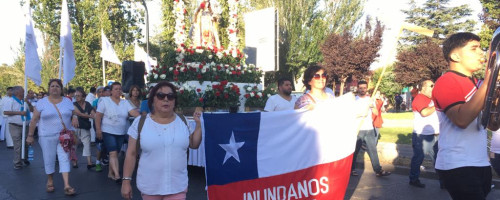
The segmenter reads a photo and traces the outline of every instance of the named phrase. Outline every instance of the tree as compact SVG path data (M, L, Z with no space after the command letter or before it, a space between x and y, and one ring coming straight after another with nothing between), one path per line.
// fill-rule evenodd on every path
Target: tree
M480 18L483 23L483 25L481 31L479 35L481 38L481 47L484 48L488 48L491 40L492 40L492 35L497 28L500 27L500 5L498 1L499 0L480 0L483 6L483 12L480 16Z
M404 50L400 51L397 56L397 60L396 67L394 71L396 75L396 81L404 86L415 85L424 80L429 79L433 80L433 81L437 80L448 67L446 60L444 58L442 50L439 45L432 41L433 40L428 39L414 47Z
M100 31L103 30L112 44L118 56L122 60L132 59L133 53L133 42L141 36L138 24L143 22L141 12L135 11L132 5L136 2L116 0L101 1L93 0L76 0L72 1L68 1L68 7L72 28L73 42L77 64L75 77L69 84L86 88L98 85L102 82L101 59L99 56L101 48L101 36ZM57 73L53 73L54 69L58 69L60 16L61 8L61 0L31 0L30 5L33 10L33 16L36 26L43 34L45 45L45 51L42 58L42 78L43 82L48 81L49 78L55 78ZM106 67L106 80L121 80L121 67L113 64Z
M459 31L472 31L476 23L476 22L470 19L466 20L464 18L471 15L472 11L466 4L456 7L448 7L447 5L451 0L427 0L422 7L416 5L415 0L410 0L411 9L402 11L407 15L406 20L408 23L424 27L435 31L435 35L441 38L435 40L439 40ZM425 36L404 30L406 36L403 37L403 41L413 44L424 42Z
M378 90L383 94L393 103L394 98L395 94L399 94L402 88L403 88L399 81L396 81L396 74L394 73L395 67L394 65L390 65L392 66L387 66L386 70L379 86ZM378 80L380 76L383 69L381 68L377 68L373 73L372 80Z
M370 24L370 20L368 19L365 25L365 32L362 36L355 38L352 33L346 30L342 34L333 33L329 35L321 47L321 51L323 55L323 65L331 76L340 80L341 86L340 95L343 95L344 85L348 78L364 79L364 77L370 74L369 68L372 62L379 56L378 52L381 48L382 36L384 28L377 19L375 28L373 31Z

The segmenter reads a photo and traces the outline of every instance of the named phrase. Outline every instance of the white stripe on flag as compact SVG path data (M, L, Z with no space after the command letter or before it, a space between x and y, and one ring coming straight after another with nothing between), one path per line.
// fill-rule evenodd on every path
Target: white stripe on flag
M328 163L342 159L352 154L354 151L357 135L358 124L356 121L355 113L352 109L356 107L352 94L347 94L334 100L335 103L329 104L317 105L315 109L298 115L297 111L267 112L261 113L261 118L257 151L257 161L259 177L267 177L299 170L321 164ZM280 116L281 120L275 120L276 116ZM288 152L294 152L293 156Z

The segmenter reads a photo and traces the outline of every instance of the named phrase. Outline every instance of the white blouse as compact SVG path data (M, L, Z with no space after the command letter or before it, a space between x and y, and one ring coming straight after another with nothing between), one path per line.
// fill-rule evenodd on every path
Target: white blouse
M189 137L191 132L186 124L177 115L174 121L168 124L161 124L157 123L151 119L150 114L148 114L141 132L140 138L141 154L138 166L137 175L137 187L143 193L149 195L162 195L175 194L186 190L188 185L187 158L187 152L189 145ZM132 138L137 139L137 133L140 117L137 117L129 128L128 133Z
M128 127L128 119L129 113L133 108L127 100L120 99L119 105L117 104L109 97L102 97L98 104L97 108L97 112L103 113L101 128L102 132L105 132L110 134L119 135L125 135Z
M56 134L59 134L62 129L63 131L63 126L60 118L57 111L52 103L48 99L48 97L44 97L44 98L38 101L36 106L36 110L40 113L40 120L38 124L39 132L39 136L52 136ZM67 97L62 97L62 101L56 104L62 116L62 118L66 127L71 130L75 130L72 126L71 121L72 113L74 109L73 103Z

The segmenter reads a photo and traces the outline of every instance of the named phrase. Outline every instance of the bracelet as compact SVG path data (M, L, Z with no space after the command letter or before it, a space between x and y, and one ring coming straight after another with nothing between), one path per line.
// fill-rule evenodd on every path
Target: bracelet
M123 177L122 180L130 180L131 182L132 178L130 177Z

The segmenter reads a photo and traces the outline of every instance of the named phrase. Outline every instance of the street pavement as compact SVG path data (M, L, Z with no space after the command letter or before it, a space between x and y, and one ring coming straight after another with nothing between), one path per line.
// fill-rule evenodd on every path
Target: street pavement
M19 200L56 199L101 200L117 200L121 199L120 190L122 188L111 180L107 178L107 167L101 172L96 172L93 170L87 170L86 166L86 162L81 156L81 146L77 153L79 157L79 168L75 169L71 168L70 179L70 184L77 190L77 195L73 197L65 197L63 190L63 184L61 175L57 173L54 177L54 183L56 189L54 193L45 193L46 176L44 171L41 151L37 143L34 147L35 149L35 159L30 165L19 170L13 169L12 158L13 150L5 148L5 143L0 141L0 177L0 200ZM358 171L361 176L351 177L346 194L345 199L356 199L411 200L429 199L436 200L446 200L451 199L446 191L439 188L439 183L431 173L424 172L423 177L431 177L429 178L422 178L422 182L428 186L424 189L412 187L408 185L408 181L407 170L384 164L383 168L397 173L387 177L376 177L371 168L370 162L361 160ZM204 168L188 166L189 174L189 185L187 197L188 200L206 200ZM488 200L500 199L500 189L493 189L489 195ZM141 199L140 194L133 181L134 193L134 199ZM92 147L93 160L95 160L95 147Z

